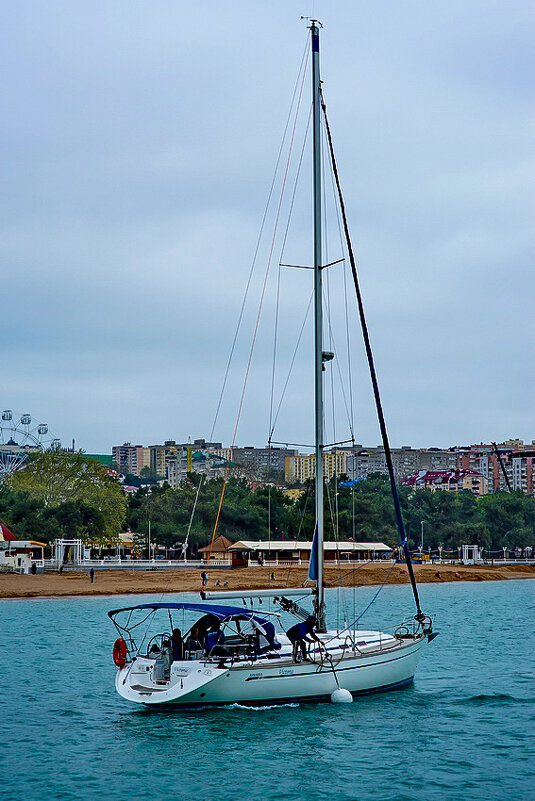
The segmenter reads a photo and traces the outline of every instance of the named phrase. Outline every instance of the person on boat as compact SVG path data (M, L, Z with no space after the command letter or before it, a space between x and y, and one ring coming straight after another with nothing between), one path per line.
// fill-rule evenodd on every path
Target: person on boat
M290 641L293 645L293 658L294 662L301 661L310 661L307 656L307 643L315 641L321 643L320 638L315 634L314 629L317 623L315 616L311 615L304 621L293 626L287 631L287 635ZM298 654L300 648L301 654L301 660L298 660Z
M161 645L161 654L164 667L164 678L168 678L172 659L172 639L166 637L162 638Z
M180 660L184 660L184 644L182 636L181 629L175 628L172 633L171 641L172 647L172 655L173 661Z
M198 626L194 626L186 643L186 651L197 651L203 649L203 638L201 634Z

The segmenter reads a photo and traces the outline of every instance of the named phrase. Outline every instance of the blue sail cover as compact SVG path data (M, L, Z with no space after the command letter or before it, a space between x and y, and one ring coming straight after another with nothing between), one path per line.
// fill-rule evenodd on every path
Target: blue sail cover
M172 602L162 603L151 603L143 604L132 607L118 609L108 612L108 616L111 617L121 612L153 609L188 610L205 614L210 614L221 620L234 616L238 616L256 621L262 626L268 621L259 616L253 611L243 607L208 604L204 603Z
M309 570L308 575L309 579L317 581L319 572L318 565L318 528L316 523L313 540L309 564Z

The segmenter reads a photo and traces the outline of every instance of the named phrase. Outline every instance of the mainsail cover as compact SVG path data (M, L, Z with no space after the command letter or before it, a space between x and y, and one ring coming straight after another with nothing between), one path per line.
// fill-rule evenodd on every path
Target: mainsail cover
M316 522L314 533L312 546L309 564L309 569L308 576L310 580L318 581L319 569L318 560L319 556L318 549L318 528Z

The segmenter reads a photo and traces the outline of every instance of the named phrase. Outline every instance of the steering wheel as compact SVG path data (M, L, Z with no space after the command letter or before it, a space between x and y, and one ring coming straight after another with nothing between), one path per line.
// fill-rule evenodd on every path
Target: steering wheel
M164 641L167 640L171 643L171 634L164 632L165 633L158 634L152 637L147 646L147 654L150 655L151 647L155 644L161 652L162 650Z

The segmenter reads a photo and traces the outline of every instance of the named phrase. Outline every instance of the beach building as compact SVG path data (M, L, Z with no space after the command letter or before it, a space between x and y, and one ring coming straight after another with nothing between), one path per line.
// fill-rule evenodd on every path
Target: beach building
M6 525L0 524L0 571L5 572L15 572L28 574L32 572L32 564L35 564L36 569L44 570L44 550L47 544L36 541L30 541L17 540L15 536Z
M216 562L221 565L222 561L230 565L231 559L229 550L233 544L229 539L222 535L220 535L215 539L213 543L198 549L198 553L202 560L209 564Z
M270 540L268 541L239 541L230 546L231 563L233 567L238 567L258 565L267 565L271 566L308 564L312 547L312 541L298 541L294 540L282 541ZM325 563L335 565L358 561L365 561L389 557L392 553L392 548L380 542L359 543L351 541L344 541L324 542Z

